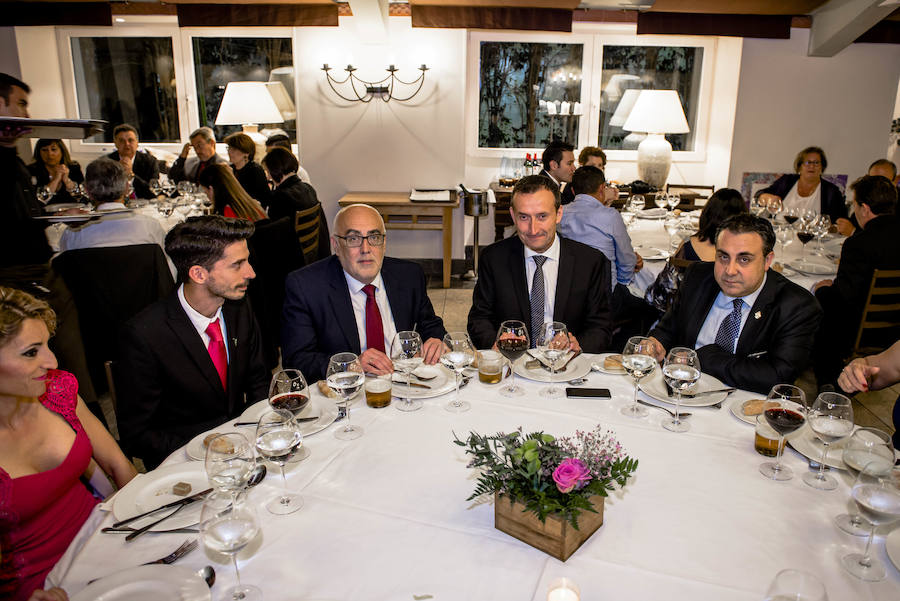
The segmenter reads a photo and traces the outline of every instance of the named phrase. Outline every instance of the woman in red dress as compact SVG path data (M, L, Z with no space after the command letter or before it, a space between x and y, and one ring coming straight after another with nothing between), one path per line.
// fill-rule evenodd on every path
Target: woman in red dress
M77 395L77 381L71 374L56 369L56 359L47 343L55 327L55 315L46 303L18 290L0 287L0 550L0 597L13 600L66 598L62 591L41 592L46 575L63 554L99 500L93 496L84 483L96 468L102 469L121 488L137 474L112 437Z

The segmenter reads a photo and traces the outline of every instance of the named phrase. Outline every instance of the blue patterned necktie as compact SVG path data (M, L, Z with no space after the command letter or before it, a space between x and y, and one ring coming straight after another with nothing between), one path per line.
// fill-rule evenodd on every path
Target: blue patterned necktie
M733 299L733 311L729 313L721 323L716 335L715 344L733 354L735 350L735 343L738 337L740 331L741 317L741 311L743 303L742 299Z
M539 255L534 255L533 257L536 267L533 277L530 295L531 323L531 348L535 348L544 323L544 309L545 301L544 278L542 267L547 257Z

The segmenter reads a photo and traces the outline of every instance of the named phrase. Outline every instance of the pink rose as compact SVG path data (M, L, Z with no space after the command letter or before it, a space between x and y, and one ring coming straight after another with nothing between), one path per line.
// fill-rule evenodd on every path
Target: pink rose
M563 461L554 471L552 475L559 491L563 493L568 493L577 487L581 487L593 478L589 471L582 461L576 458L568 458Z

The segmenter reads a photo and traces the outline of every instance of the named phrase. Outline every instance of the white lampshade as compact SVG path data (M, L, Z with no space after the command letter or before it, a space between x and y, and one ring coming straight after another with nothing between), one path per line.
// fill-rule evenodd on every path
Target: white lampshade
M215 122L216 125L237 125L267 123L283 123L284 119L275 101L269 91L266 82L252 81L254 82L228 82Z
M636 102L622 127L626 130L660 134L673 133L686 133L690 131L679 97L675 90L641 90Z
M629 89L624 92L609 122L609 126L622 127L630 114L641 91L637 89Z

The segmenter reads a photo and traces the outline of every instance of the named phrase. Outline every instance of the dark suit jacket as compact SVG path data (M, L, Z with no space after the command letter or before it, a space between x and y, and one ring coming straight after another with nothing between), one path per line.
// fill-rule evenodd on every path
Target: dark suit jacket
M122 442L128 452L143 459L148 468L154 468L173 451L188 442L192 437L241 413L247 405L267 397L270 377L263 361L260 334L248 301L226 301L222 308L226 328L229 358L227 394L223 388L206 347L181 306L176 291L167 297L146 308L124 326L120 344L120 361L117 380L118 416Z
M149 182L159 178L159 167L157 159L147 152L141 151L136 151L132 166L132 171L134 175L133 184L136 197L144 199L154 198L149 188ZM105 156L117 162L121 159L117 150Z
M773 270L769 270L765 284L754 304L740 334L735 355L712 343L697 350L702 370L731 386L766 394L775 383L792 383L807 365L822 312L814 297L808 292ZM650 333L668 350L676 346L694 348L699 333L720 289L714 277L714 263L701 262L689 267L679 288L674 304ZM747 357L756 353L765 353L757 357Z
M823 179L821 180L820 213L829 215L833 224L838 218L848 218L844 195L836 185ZM783 199L799 179L799 174L785 174L768 187L758 192L757 194L767 193L776 195Z
M611 340L612 320L610 312L611 270L609 261L601 252L581 243L559 236L561 244L554 312L554 319L565 323L571 333L575 335L584 351L593 353L607 351ZM517 235L491 245L482 251L477 282L473 294L472 306L468 316L468 332L476 348L489 348L494 344L499 327L504 320L520 320L530 326L530 301L525 267L524 246Z
M169 170L168 175L169 179L177 183L181 181L186 180L196 184L197 181L197 174L200 163L199 157L193 156L183 160L179 155ZM206 163L210 165L228 162L219 155L215 153Z
M289 177L276 187L271 197L268 215L273 221L285 217L290 217L293 224L295 218L295 212L320 205L314 187L300 180L298 176L294 175ZM327 221L322 212L319 223L319 238L318 249L314 260L326 258L331 254ZM312 233L301 230L300 234Z
M238 170L232 165L236 178L241 185L248 194L259 202L265 208L269 207L271 193L264 169L261 165L253 161L249 161L242 169Z
M291 273L287 278L285 300L282 322L282 349L284 366L299 369L310 383L324 378L330 356L339 352L361 353L361 344L344 273L337 256L333 256ZM430 338L442 339L446 332L440 317L436 316L426 290L424 273L418 264L385 256L381 272L397 332L416 328L424 341Z

